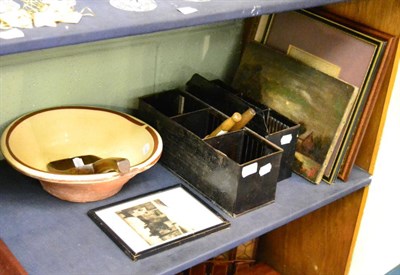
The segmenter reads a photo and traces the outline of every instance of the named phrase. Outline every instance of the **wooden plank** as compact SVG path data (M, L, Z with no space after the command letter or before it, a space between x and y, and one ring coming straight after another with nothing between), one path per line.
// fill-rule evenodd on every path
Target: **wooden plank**
M362 213L362 206L366 199L367 189L364 188L346 197L336 201L301 218L279 228L261 237L259 245L258 261L265 262L281 274L299 275L308 274L314 274L333 275L346 274L348 266L348 261L351 257L353 247Z
M358 216L356 222L351 243L347 261L346 265L345 274L348 274L350 269L351 264L354 250L356 244L357 238L359 231L366 203L369 189L369 186L368 186L364 188L364 190L360 203Z
M25 270L21 265L17 259L12 253L4 242L0 239L0 275L24 275L28 274Z
M400 9L398 0L386 0L383 2L380 0L354 0L325 6L324 9L352 20L390 34L398 36L400 35Z

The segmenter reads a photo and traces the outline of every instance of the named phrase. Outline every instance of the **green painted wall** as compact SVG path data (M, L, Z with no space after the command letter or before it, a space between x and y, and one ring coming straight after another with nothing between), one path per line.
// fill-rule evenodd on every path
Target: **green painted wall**
M230 79L238 63L241 41L242 21L230 21L229 22L151 34L64 47L5 56L0 57L0 134L4 131L5 127L19 116L28 112L48 107L64 105L87 105L100 106L127 112L137 106L137 98L143 95L183 86L194 73L199 73L208 78Z

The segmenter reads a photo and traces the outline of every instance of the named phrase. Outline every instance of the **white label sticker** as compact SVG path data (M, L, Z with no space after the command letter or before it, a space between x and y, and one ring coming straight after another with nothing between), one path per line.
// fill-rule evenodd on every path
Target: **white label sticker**
M85 165L82 159L83 158L77 157L73 158L72 160L75 167L81 167Z
M271 163L269 163L265 165L260 168L259 172L260 176L264 176L264 175L269 173L271 171L272 167Z
M292 136L293 135L290 134L282 136L281 141L281 145L289 144L292 140Z
M251 164L246 166L242 168L242 177L244 178L248 176L257 172L258 167L258 163L253 163Z

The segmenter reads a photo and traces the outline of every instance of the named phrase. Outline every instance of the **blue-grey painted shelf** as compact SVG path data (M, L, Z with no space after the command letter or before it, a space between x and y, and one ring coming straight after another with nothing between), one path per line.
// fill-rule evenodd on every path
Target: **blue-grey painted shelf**
M314 185L295 175L288 179L278 182L275 202L269 204L235 218L230 217L213 204L208 204L230 221L230 227L207 235L134 262L87 216L87 212L91 209L165 188L183 182L160 163L133 178L117 195L105 200L88 203L74 203L63 201L50 195L42 189L38 181L22 175L9 166L5 161L0 161L0 236L29 274L175 274L218 255L243 243L253 239L367 186L370 182L370 176L359 168L354 169L348 182L337 181L333 186L325 183Z
M77 0L75 10L79 11L87 7L92 10L95 16L86 16L77 24L67 24L61 23L56 27L44 27L28 29L23 29L25 37L6 40L0 39L0 55L4 55L44 49L116 38L158 32L168 30L243 18L291 10L314 7L342 1L338 0L237 0L233 1L227 0L212 0L205 2L196 2L181 0L162 1L157 0L157 8L147 12L134 12L117 9L110 5L109 0ZM178 10L185 7L195 8L196 12L185 14Z

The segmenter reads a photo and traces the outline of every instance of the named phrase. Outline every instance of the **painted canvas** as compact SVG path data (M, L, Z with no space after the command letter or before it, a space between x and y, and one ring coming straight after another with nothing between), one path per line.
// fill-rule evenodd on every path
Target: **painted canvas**
M300 131L297 143L293 171L310 181L317 184L321 182L325 170L342 130L348 119L354 104L357 92L357 88L347 83L323 73L269 47L255 42L247 44L233 82L233 87L244 96L262 103L279 112L300 124Z

